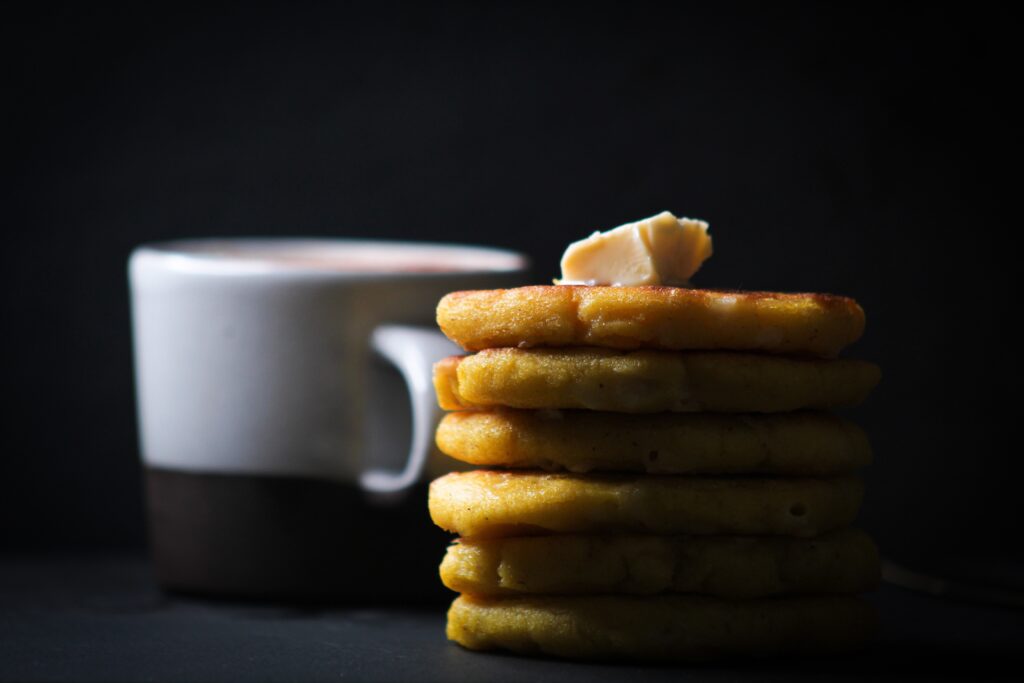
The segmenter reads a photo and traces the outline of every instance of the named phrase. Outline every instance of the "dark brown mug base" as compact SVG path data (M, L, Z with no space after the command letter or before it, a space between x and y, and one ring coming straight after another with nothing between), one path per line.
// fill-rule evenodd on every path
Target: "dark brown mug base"
M302 478L191 473L147 467L145 473L150 541L158 582L167 590L231 599L253 599L269 601L363 604L404 603L440 604L451 600L452 594L441 586L437 570L451 536L432 525L427 508L427 485L419 485L398 502L374 503L354 485Z

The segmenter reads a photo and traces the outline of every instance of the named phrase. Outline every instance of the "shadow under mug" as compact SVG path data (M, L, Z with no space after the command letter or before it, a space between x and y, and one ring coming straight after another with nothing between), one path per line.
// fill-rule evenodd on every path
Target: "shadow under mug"
M435 329L436 302L449 291L523 285L528 261L514 252L467 246L332 239L235 239L178 241L138 247L129 260L139 425L151 548L157 578L166 589L226 597L286 600L431 601L447 597L437 578L437 567L450 536L431 525L426 505L426 479L456 465L433 450L433 431L440 416L430 378L434 361L460 351Z

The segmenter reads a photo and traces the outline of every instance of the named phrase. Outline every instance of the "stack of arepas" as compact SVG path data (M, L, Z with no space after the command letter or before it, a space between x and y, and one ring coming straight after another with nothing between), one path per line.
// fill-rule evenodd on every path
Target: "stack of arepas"
M840 652L859 646L871 635L875 619L871 606L856 595L877 583L880 563L874 543L852 526L863 496L857 470L871 461L870 447L862 429L828 410L861 402L880 379L876 365L835 356L863 332L864 313L854 300L829 295L723 291L665 287L542 286L449 294L438 305L438 323L447 336L474 354L446 359L435 366L435 386L441 406L449 411L438 429L437 444L444 453L484 469L446 475L430 486L430 512L436 524L459 535L440 566L444 585L460 593L448 615L448 637L467 647L582 658L620 657L656 660L703 660L729 656Z

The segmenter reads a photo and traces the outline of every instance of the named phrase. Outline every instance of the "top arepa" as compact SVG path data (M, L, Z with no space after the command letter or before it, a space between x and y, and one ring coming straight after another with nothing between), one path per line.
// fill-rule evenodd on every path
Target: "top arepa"
M807 293L800 294L699 289L658 286L592 286L560 285L448 293L438 304L437 321L444 334L468 351L505 347L562 346L593 346L620 349L699 350L731 350L832 357L861 336L865 322L863 310L853 299L831 295Z
M561 261L562 277L555 285L502 290L454 292L440 300L436 321L448 337L469 351L506 347L561 346L593 346L624 350L641 349L674 350L732 350L831 357L861 336L864 326L864 312L854 300L830 295L729 291L690 288L690 280L713 251L707 221L679 217L667 211L593 235L569 245Z

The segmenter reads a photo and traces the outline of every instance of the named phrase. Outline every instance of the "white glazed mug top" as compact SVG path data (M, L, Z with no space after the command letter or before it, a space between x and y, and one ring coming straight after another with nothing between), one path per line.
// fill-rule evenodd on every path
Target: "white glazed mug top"
M518 253L494 248L449 244L343 239L303 238L248 238L226 239L209 238L174 241L142 245L133 252L131 262L159 260L165 269L202 274L263 275L282 277L317 277L352 279L410 277L450 277L461 274L502 273L522 271L528 266L527 258Z
M141 451L146 466L190 472L308 477L359 484L375 492L399 492L420 479L439 411L431 388L430 369L435 359L461 351L437 332L433 320L437 302L447 291L522 285L528 261L518 253L470 246L334 239L216 239L178 241L138 247L129 261ZM407 391L387 372L381 357L400 371Z

